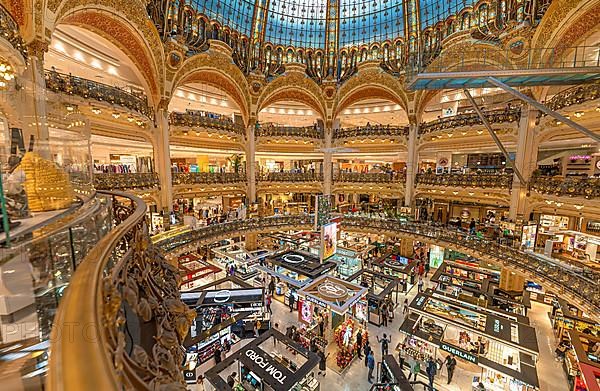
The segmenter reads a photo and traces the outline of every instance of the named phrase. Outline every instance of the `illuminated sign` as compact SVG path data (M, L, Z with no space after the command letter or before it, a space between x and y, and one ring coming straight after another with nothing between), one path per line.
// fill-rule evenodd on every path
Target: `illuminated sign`
M252 349L248 349L245 353L246 356L256 364L256 365L264 370L266 374L270 375L274 380L283 385L287 377L280 369L275 366L268 357L264 356L257 352Z
M223 290L216 292L213 297L213 301L216 303L225 303L229 301L231 297L231 291L227 290Z
M476 364L478 363L478 359L477 356L471 354L463 350L453 346L445 344L446 343L441 343L440 348L442 350L452 354L460 358L470 362Z
M328 281L318 286L318 292L322 295L328 298L335 300L344 298L347 296L348 292L347 288L340 284L334 282Z

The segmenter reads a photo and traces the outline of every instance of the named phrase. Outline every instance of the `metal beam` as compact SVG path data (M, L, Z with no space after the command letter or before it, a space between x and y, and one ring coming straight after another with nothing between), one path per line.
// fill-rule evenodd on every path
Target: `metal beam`
M507 165L512 168L514 172L517 176L519 180L521 185L526 185L527 183L516 166L513 160L511 160L507 150L505 148L498 137L495 133L484 114L476 103L468 90L464 88L464 92L468 99L492 137L494 141L501 151L505 157L507 162Z
M562 115L548 108L534 99L518 91L493 77L488 77L489 82L516 97L526 102L555 119L564 123L583 134L600 143L600 134L595 133L579 124L578 124Z

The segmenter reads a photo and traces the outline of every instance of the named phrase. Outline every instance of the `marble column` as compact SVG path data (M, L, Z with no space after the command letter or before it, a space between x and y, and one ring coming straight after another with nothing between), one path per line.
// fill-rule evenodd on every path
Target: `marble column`
M405 191L405 200L404 202L405 206L413 208L416 182L416 176L418 169L417 137L419 124L415 123L409 124L408 147L406 166L407 168L406 172Z
M155 127L153 131L154 140L153 140L155 167L159 177L160 185L160 204L158 209L163 212L166 230L168 223L168 217L173 208L173 192L169 138L169 128L168 111L163 103L160 108L156 111L156 118Z
M333 186L333 136L334 130L339 129L340 125L339 120L335 120L328 126L326 126L324 134L324 143L323 166L323 194L329 195L332 194Z
M255 203L257 199L256 190L256 161L255 157L256 151L256 137L255 139L256 123L257 123L255 119L251 119L246 130L245 151L246 167L247 189L247 195L248 203Z

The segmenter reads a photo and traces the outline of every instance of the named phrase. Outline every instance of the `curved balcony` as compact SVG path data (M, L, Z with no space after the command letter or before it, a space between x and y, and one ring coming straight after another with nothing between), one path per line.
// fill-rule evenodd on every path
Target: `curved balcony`
M477 114L478 113L463 113L429 122L420 124L419 129L419 135L423 135L440 131L446 131L450 129L483 125L483 123ZM490 124L514 123L520 121L521 110L518 106L517 108L493 110L483 112Z
M208 116L197 113L188 113L172 112L170 115L170 125L175 126L194 128L203 128L226 132L238 135L245 136L246 131L243 124L235 123L228 117L221 116L212 118Z
M19 26L16 22L3 6L0 6L0 36L6 40L22 55L24 60L27 60L28 57L26 48L20 32Z
M314 139L324 139L324 131L316 126L296 127L292 126L288 127L269 124L270 125L261 125L256 131L255 137L284 137L291 138Z
M554 285L562 292L567 292L590 306L595 311L600 311L600 273L589 273L589 276L584 276L553 263L549 263L529 253L491 241L471 236L461 231L453 231L442 227L416 222L403 222L391 219L379 219L349 215L345 215L343 221L344 229L384 233L396 236L407 235L413 239L452 247L476 257L484 256L501 262L505 265L532 275L542 282ZM278 217L256 218L208 226L194 231L190 231L162 241L156 244L164 251L171 251L194 242L207 243L247 232L256 233L289 229L304 229L314 226L314 215L295 215Z
M494 188L511 189L512 185L513 175L509 174L432 174L417 174L416 179L416 184L421 185L459 187L488 188Z
M97 174L94 174L94 187L99 190L114 190L137 189L146 189L159 187L159 178L157 173L101 173Z
M244 183L247 181L245 173L241 172L242 173L172 173L172 181L173 185L189 185L202 184L206 185L215 184L221 184Z
M372 125L368 126L363 126L359 127L338 129L334 130L333 137L335 139L358 138L396 137L403 137L408 136L409 130L408 126L400 127L401 126L377 125Z
M319 182L323 181L323 173L299 172L269 172L257 176L257 181L272 182Z
M403 174L395 172L387 173L367 173L339 172L334 175L334 182L351 183L397 183L404 182L405 178Z
M552 97L551 99L545 102L545 104L550 110L557 111L570 106L579 104L600 98L600 83L595 83L591 84L587 84L576 86L560 92Z
M48 377L47 383L50 390L92 389L111 390L133 389L146 390L161 388L185 389L179 364L184 359L181 345L195 316L180 299L179 285L180 279L177 268L167 262L163 256L150 242L145 221L146 206L141 199L123 194L113 194L113 216L115 228L97 244L81 263L75 273L58 309L52 330Z
M86 99L93 99L98 101L120 106L127 109L134 111L150 119L154 118L153 108L149 106L146 96L142 95L133 94L122 89L75 76L69 75L47 70L45 74L46 88L56 93L65 93L71 95L76 95Z
M531 189L542 194L548 194L557 196L582 197L589 199L596 199L600 198L600 178L574 178L552 177L538 177L540 176L532 178L531 184Z

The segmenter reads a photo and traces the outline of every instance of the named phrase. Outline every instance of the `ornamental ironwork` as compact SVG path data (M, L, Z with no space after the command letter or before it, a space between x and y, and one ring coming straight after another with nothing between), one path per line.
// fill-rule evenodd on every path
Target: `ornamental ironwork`
M531 189L539 193L560 196L579 197L583 197L587 199L595 199L600 198L600 178L570 178L542 176L536 176L532 178L531 185Z
M334 182L361 183L395 183L404 182L405 178L404 173L389 171L391 172L371 173L338 172L334 176Z
M315 139L323 139L324 135L323 130L316 125L303 127L291 126L282 126L274 124L261 124L256 131L256 137L288 137L292 138Z
M475 173L471 174L444 174L424 173L416 175L416 184L421 185L460 187L487 188L494 188L511 189L512 185L513 175L505 173L491 174L479 174Z
M333 135L333 139L358 138L394 137L401 137L408 136L409 129L408 126L378 125L365 125L367 126L362 126L350 128L335 129Z
M94 187L98 190L114 190L137 189L147 189L159 187L159 178L157 173L118 173L112 174L98 173L94 175Z
M303 172L269 172L257 175L257 181L274 182L323 182L323 173Z
M244 172L234 173L210 173L200 172L198 173L172 173L172 179L173 185L183 185L206 184L226 184L245 183L247 180L246 176Z
M243 124L235 122L230 118L226 116L210 113L203 113L205 114L188 112L184 113L178 112L172 112L170 115L170 124L174 126L187 127L192 129L192 131L196 130L211 129L227 132L237 135L245 135L245 128Z
M421 135L458 128L474 126L483 124L477 113L473 112L474 113L463 113L429 122L420 124L419 129L419 135ZM521 115L521 108L519 107L494 110L490 110L483 112L490 124L498 124L519 122Z
M583 103L588 101L592 101L600 98L600 83L589 84L581 85L564 90L556 94L549 100L544 103L550 110L557 111L570 106Z

